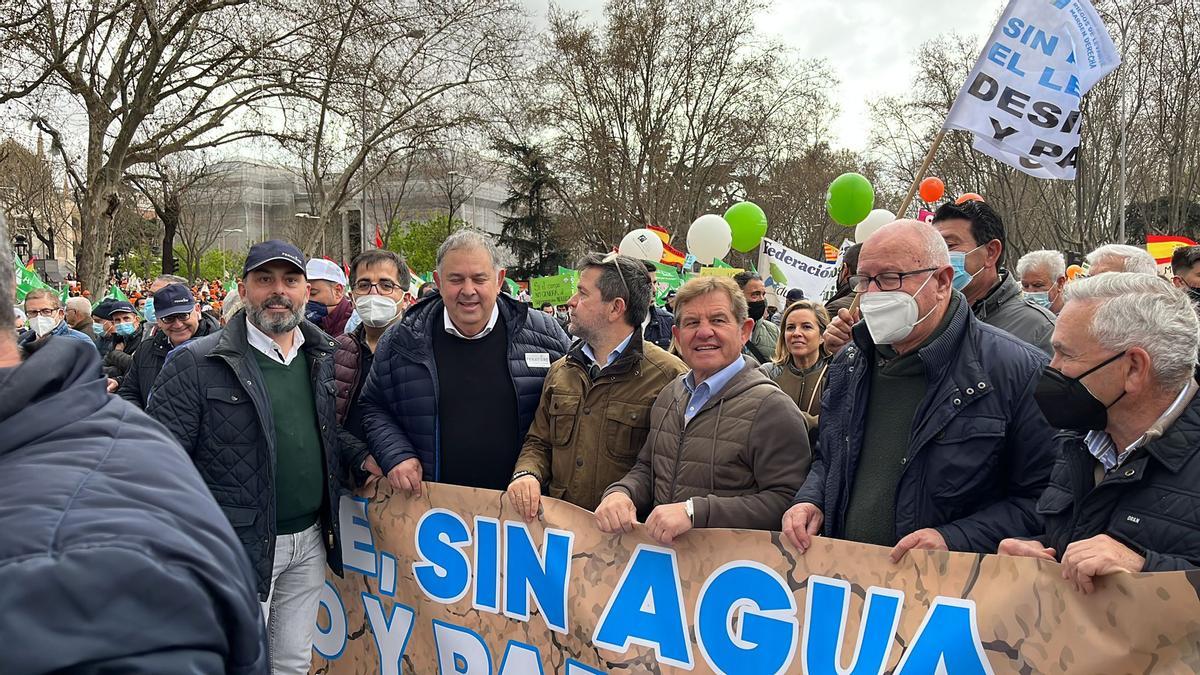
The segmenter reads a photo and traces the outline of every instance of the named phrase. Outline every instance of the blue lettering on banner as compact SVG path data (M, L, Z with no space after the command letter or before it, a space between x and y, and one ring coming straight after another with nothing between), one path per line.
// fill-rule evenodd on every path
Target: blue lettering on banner
M571 532L546 529L543 534L543 555L539 556L524 522L505 522L505 554L504 615L527 622L530 617L528 602L530 594L550 629L563 634L569 633L568 623L567 600L573 536Z
M330 581L326 581L318 598L318 608L313 631L313 647L319 655L328 660L335 660L341 657L347 642L347 621L346 612L339 593ZM329 618L327 623L322 620L323 614Z
M499 613L500 546L499 541L499 523L497 519L480 516L475 516L475 538L474 557L475 580L473 608L495 614Z
M725 673L767 674L785 672L795 656L798 630L794 597L785 580L774 570L757 562L744 560L725 563L708 577L699 594L695 618L695 626L700 652L714 671Z
M880 675L885 671L899 621L903 598L903 592L874 587L868 589L856 647L850 668L841 668L839 656L844 639L849 609L850 585L845 580L816 576L809 576L802 653L803 670L810 675Z
M479 634L469 629L433 619L433 628L435 644L438 660L438 671L440 675L452 673L459 675L491 675L492 671L490 653L486 644Z
M411 607L398 603L393 604L390 612L385 616L380 597L367 593L362 593L361 597L379 658L379 674L384 675L400 675L402 671L402 660L415 620L415 612Z
M419 587L431 599L442 604L453 604L465 596L470 580L470 563L462 548L470 543L471 538L465 523L459 515L446 509L432 509L423 514L417 525L415 537L417 553L424 562L414 562L412 568Z
M928 611L909 648L905 653L895 672L899 675L914 675L937 672L953 673L957 675L992 675L993 671L984 651L978 633L974 601L938 596Z
M341 495L338 514L343 563L344 568L373 578L377 573L376 565L377 559L373 536L366 511L369 501L365 498L346 495Z
M593 639L596 645L624 655L632 643L654 648L658 662L690 670L693 666L691 648L684 616L682 593L674 550L640 544L634 552L597 624Z
M506 646L499 670L497 675L545 675L540 652L535 646L510 639Z

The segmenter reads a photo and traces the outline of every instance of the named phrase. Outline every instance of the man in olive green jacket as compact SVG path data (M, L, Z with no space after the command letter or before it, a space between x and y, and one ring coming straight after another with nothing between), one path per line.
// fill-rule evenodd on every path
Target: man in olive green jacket
M644 527L650 536L665 545L694 527L774 530L790 503L793 493L805 481L812 458L805 424L794 401L740 353L753 328L745 299L731 280L717 277L701 277L688 282L677 292L675 337L690 371L670 384L657 398L650 413L650 432L633 469L607 490L596 512L598 528L609 533L632 530L641 515L649 511Z
M513 505L528 521L537 517L542 492L593 511L606 487L626 474L635 461L649 430L649 408L662 389L687 370L682 361L651 343L643 341L640 328L650 302L651 286L640 262L624 256L605 258L593 254L582 261L578 288L568 304L571 315L568 331L579 338L566 355L553 364L544 381L541 399L515 467L508 494Z

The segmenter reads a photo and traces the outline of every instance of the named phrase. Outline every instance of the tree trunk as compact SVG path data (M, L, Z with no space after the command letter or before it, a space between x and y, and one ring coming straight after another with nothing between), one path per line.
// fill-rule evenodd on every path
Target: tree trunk
M96 297L104 291L107 274L105 255L112 232L112 218L107 212L109 208L108 195L116 191L102 177L98 176L96 180L85 190L80 208L80 235L76 253L77 277L83 289L89 291Z
M162 274L176 274L173 251L175 235L179 224L181 210L177 196L173 194L168 197L163 211L158 214L163 226L162 253L162 262L161 266Z

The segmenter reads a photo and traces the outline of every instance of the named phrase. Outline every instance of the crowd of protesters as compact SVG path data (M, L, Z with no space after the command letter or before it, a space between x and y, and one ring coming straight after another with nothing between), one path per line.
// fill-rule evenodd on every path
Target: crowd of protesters
M235 288L171 276L113 280L129 299L91 300L35 290L14 307L13 269L0 271L0 481L0 584L15 612L0 613L0 635L21 631L0 661L30 672L175 672L177 662L199 664L188 672L308 673L318 598L328 569L341 574L338 494L380 479L400 493L420 494L426 481L497 490L521 518L536 520L546 496L588 508L604 533L642 531L667 546L703 527L775 530L802 556L820 535L881 546L894 563L915 549L1024 556L1062 563L1064 582L1085 593L1112 573L1195 569L1200 559L1200 415L1196 357L1200 347L1200 247L1179 248L1164 276L1144 248L1106 244L1089 253L1087 274L1068 280L1062 252L1011 253L1000 217L984 202L974 201L939 208L931 224L904 219L885 226L844 253L835 286L826 302L792 291L774 308L758 274L694 278L655 305L653 269L624 255L590 254L580 259L577 291L564 307L503 293L505 273L491 238L467 229L440 244L433 282L414 289L405 260L388 250L365 250L343 268L276 239L252 246ZM60 612L96 612L117 602L129 644L63 629Z

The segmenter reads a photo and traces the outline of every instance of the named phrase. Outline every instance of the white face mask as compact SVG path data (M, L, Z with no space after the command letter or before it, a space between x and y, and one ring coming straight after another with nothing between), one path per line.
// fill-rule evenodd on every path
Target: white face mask
M873 341L877 345L890 345L903 340L909 336L916 325L925 320L933 312L933 308L918 320L919 307L914 297L902 291L878 291L860 295L859 306ZM933 272L917 290L918 294L933 276Z
M30 326L38 337L42 337L48 334L56 328L60 322L59 319L52 317L37 316L28 322Z
M386 326L398 316L399 308L398 303L388 297L372 294L368 294L355 299L354 303L362 323L368 327L377 328Z

